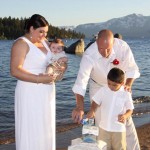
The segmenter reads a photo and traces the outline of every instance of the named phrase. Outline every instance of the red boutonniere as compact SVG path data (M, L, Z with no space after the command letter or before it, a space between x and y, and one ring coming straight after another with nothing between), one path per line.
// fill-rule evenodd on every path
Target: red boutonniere
M119 64L119 60L115 59L114 59L112 63L115 65L118 65Z

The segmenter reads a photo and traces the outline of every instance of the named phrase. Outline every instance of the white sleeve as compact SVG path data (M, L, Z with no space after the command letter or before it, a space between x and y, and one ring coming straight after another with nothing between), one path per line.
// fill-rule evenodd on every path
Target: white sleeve
M92 60L88 55L84 54L82 57L79 70L77 77L77 78L74 85L72 89L74 93L79 94L83 96L85 95L87 86L90 76L93 66L93 62Z
M67 56L63 50L62 52L55 54L54 53L55 60L57 60L63 57L67 57Z
M105 93L103 89L105 88L102 88L104 87L100 88L92 98L92 99L96 104L100 105L103 99L102 96L103 98L103 93Z
M60 52L62 53L62 57L67 57L67 55L66 55L65 51Z
M124 44L122 48L125 49L124 52L124 56L123 67L125 71L126 77L127 78L138 78L140 76L139 69L136 63L132 52L128 44Z
M133 102L131 94L132 93L126 92L126 100L125 104L126 110L130 109L131 110L135 109L134 108Z

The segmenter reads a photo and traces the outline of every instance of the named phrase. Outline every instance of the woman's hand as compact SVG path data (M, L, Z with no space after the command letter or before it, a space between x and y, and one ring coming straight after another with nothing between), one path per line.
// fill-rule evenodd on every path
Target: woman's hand
M52 74L40 74L37 76L38 80L37 78L37 83L39 83L50 84L54 82L56 78L56 76Z

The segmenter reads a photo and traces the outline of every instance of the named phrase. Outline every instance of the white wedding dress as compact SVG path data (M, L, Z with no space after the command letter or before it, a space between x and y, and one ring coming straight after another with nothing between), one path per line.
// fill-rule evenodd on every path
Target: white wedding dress
M28 82L26 82L18 80L17 83L15 93L15 123L16 145L16 150L55 150L55 95L55 84L39 84ZM46 48L48 51L47 55L45 54L27 39L25 37L21 37L29 46L30 50L26 56L23 67L26 70L34 74L44 73L49 58L50 58L51 54L50 50L46 44L43 44ZM21 50L20 48L20 52L21 54Z

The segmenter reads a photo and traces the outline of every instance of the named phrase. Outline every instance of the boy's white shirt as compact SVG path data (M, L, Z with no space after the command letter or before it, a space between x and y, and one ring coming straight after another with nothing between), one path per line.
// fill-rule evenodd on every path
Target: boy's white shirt
M96 108L101 110L100 117L99 127L107 131L116 132L124 132L126 131L125 124L122 123L118 121L118 115L120 114L124 114L128 109L133 110L134 108L132 98L130 93L126 91L125 91L123 86L117 91L113 91L107 86L105 86L101 88L100 89L93 97L92 100L96 102L101 107Z

